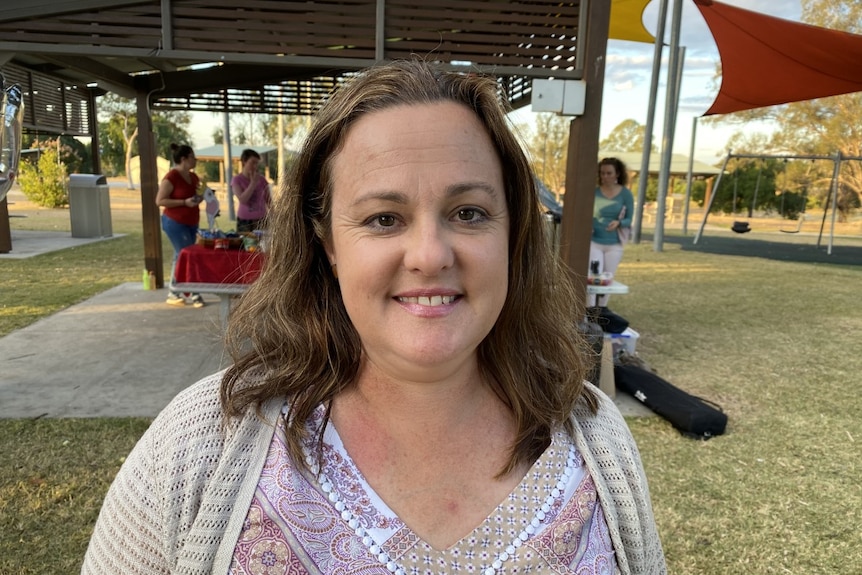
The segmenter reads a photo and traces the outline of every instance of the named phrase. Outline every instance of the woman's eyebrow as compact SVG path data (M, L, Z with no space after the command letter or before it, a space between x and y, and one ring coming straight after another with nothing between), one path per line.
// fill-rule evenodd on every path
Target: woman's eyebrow
M473 181L469 182L463 182L452 185L447 190L447 196L451 197L477 190L485 192L492 197L496 198L498 195L498 191L495 186L483 181Z
M447 197L453 197L473 191L482 191L495 198L498 196L498 190L492 185L486 182L480 181L472 181L470 182L460 182L452 185L447 188L446 193ZM396 191L381 191L377 192L371 192L362 195L354 200L350 206L357 206L370 201L380 201L404 205L409 202L406 194Z
M351 203L351 206L357 206L370 201L380 201L401 204L407 204L408 202L406 195L400 192L392 191L382 191L378 192L371 192L360 196Z

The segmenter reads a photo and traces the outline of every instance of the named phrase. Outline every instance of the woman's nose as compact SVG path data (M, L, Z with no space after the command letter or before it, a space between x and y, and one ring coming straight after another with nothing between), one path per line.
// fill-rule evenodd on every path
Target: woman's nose
M452 232L446 228L445 224L436 221L414 222L406 238L404 259L405 267L411 271L417 271L426 275L434 275L454 265L454 249Z

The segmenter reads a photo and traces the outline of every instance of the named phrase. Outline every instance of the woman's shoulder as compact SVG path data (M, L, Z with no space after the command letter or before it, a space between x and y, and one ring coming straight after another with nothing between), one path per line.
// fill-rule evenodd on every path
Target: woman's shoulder
M586 400L582 399L576 404L572 414L578 428L582 430L585 438L589 441L591 436L596 441L617 444L621 441L628 444L631 440L631 433L621 413L615 403L604 393L600 391L592 383L584 382L585 388L591 391L597 400L597 408L592 410Z
M151 428L156 434L166 439L186 435L206 435L207 430L218 434L223 416L220 399L220 388L223 372L218 372L200 380L179 392L159 414L154 421Z
M259 433L266 433L265 427L271 427L283 402L274 400L262 406L259 411L255 408L249 408L240 418L230 419L226 416L221 404L221 387L225 371L221 371L202 379L180 392L157 416L147 433L153 449L160 453L157 457L173 457L172 452L187 454L205 452L214 454L220 452L226 443L255 443Z

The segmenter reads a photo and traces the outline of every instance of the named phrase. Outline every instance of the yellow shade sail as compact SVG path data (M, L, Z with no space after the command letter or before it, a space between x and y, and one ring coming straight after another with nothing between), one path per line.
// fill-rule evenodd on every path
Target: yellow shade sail
M622 40L649 43L654 43L655 39L653 35L647 31L643 24L643 13L645 8L651 0L612 0L609 31L609 39Z

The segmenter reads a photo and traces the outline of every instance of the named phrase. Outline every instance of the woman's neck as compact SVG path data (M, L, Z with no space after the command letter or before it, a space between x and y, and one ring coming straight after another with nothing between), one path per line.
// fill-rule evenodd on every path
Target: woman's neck
M338 425L339 415L362 418L366 425L377 427L388 435L399 437L410 437L417 432L430 436L442 437L454 433L461 433L476 422L490 416L510 420L511 413L491 387L480 379L477 372L472 378L431 383L423 382L398 382L375 375L360 377L358 383L335 398L333 405L333 418Z
M615 183L611 184L601 184L600 189L604 195L608 196L615 195L622 189L622 185Z

